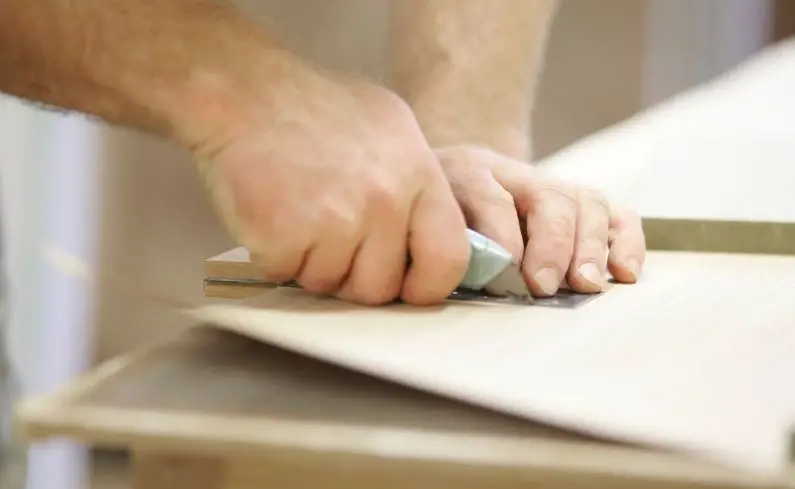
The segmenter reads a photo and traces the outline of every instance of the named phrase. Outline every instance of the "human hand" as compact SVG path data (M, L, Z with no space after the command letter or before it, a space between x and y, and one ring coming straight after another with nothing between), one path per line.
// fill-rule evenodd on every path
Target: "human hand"
M568 284L573 290L584 293L594 293L603 290L607 270L617 282L634 283L639 277L645 258L645 240L640 219L634 212L611 205L599 192L570 185L551 177L542 170L487 149L459 146L436 150L437 155L470 227L497 241L513 254L523 273L533 294L537 296L550 296L555 294L561 285Z
M409 304L426 305L443 301L465 276L470 252L465 220L433 151L427 144L409 108L398 97L377 86L361 82L343 84L313 73L303 73L272 99L280 101L275 109L259 104L254 96L244 104L252 108L233 119L235 123L208 137L197 147L196 155L202 162L202 171L220 215L234 237L251 252L253 262L260 267L268 281L296 280L308 291L335 295L345 300L371 305L388 302L399 297Z

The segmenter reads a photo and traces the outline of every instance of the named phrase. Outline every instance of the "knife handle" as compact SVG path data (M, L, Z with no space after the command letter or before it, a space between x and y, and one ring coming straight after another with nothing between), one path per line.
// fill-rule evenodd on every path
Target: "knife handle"
M489 238L473 230L467 229L471 250L470 260L466 274L459 286L465 288L473 290L481 290L506 268L514 263L513 256L503 247Z

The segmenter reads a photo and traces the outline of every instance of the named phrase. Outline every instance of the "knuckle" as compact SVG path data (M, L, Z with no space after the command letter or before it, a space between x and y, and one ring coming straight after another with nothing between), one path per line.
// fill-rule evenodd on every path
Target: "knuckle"
M502 189L498 188L476 193L475 190L467 193L461 192L462 195L456 194L462 211L464 215L466 223L476 228L485 227L492 228L496 231L505 232L511 231L504 226L519 223L516 206L512 196Z
M552 202L556 205L564 206L573 210L577 204L578 198L577 192L573 187L557 182L547 182L531 190L533 199L536 204L541 206L548 205Z
M395 110L405 111L411 113L411 110L408 103L394 91L386 89L376 84L367 84L370 88L369 94L376 100L380 103Z
M429 178L434 178L443 177L444 173L444 169L440 164L438 159L433 152L424 147L418 147L412 154L413 167L410 172L410 176L415 179L426 180Z
M582 214L578 220L579 225L578 234L580 240L583 240L591 238L598 239L601 241L606 241L610 232L609 219L606 214L599 212L589 212L586 214Z
M461 173L471 173L472 169L472 165L460 148L456 147L452 147L433 151L439 164L448 177L459 177L456 179L461 179Z
M533 257L538 262L544 263L554 267L559 270L565 270L571 260L573 252L573 243L569 241L557 239L553 239L542 243L536 243L533 247Z
M546 219L559 214L565 214L576 215L578 203L576 191L568 186L559 184L545 179L541 182L528 178L527 183L512 189L523 214L534 214L542 219Z
M611 214L611 226L618 228L634 228L640 230L642 233L643 227L642 220L639 214L632 209L622 206L618 206Z
M375 210L381 215L385 213L391 214L398 213L401 209L407 205L407 197L399 178L392 178L381 174L371 175L366 185L367 199L367 205Z
M606 237L595 237L591 236L580 240L577 245L577 258L579 259L594 258L603 261L607 259L607 242Z
M542 232L545 239L552 242L572 242L576 234L576 215L573 213L557 213L552 215L545 215L543 223L544 227Z
M591 242L595 246L603 247L607 245L610 234L610 208L607 199L599 192L588 189L582 189L578 191L580 204L579 227L578 234L580 243Z
M585 188L578 191L578 199L581 203L581 205L586 205L598 210L604 217L605 221L607 221L610 215L610 205L607 199L602 193L595 190Z
M495 211L502 212L509 210L515 214L515 204L514 197L489 175L484 178L474 178L464 179L454 186L452 181L451 186L455 196L461 205L469 205L474 211L487 212Z
M341 207L339 208L327 208L325 214L324 219L318 223L318 227L323 234L332 235L347 241L351 239L357 234L361 227L361 217L355 208L349 208Z
M497 155L494 151L487 148L471 145L456 145L441 148L434 150L437 157L442 164L452 164L470 166L475 165L480 166L493 160Z
M367 91L366 96L377 118L394 121L406 121L414 119L414 114L410 106L400 96L393 92L376 86L371 86Z
M460 199L471 200L473 197L493 194L492 187L488 184L491 177L487 172L479 171L480 169L463 165L443 167L444 174L455 196Z
M568 232L556 234L550 233L539 236L531 235L529 239L527 253L525 258L533 263L541 263L553 267L559 271L566 270L573 256L575 248L574 235Z

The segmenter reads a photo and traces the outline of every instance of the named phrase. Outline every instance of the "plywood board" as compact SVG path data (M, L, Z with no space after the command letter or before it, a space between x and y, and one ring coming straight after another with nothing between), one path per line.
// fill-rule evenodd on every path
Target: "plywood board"
M795 364L795 257L756 255L654 252L650 254L645 274L638 285L616 287L582 307L571 310L535 307L452 303L436 308L417 309L400 303L380 308L368 308L315 296L293 289L277 289L237 304L216 304L196 310L196 318L290 349L425 390L511 414L613 438L681 450L732 465L767 472L778 472L785 463L795 407L795 390L791 389Z

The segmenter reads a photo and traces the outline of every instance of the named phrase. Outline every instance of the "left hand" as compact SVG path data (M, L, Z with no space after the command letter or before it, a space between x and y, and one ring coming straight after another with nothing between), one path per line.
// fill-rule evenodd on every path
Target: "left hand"
M635 212L612 205L600 192L559 181L540 169L484 148L458 146L435 150L470 227L496 241L510 251L521 266L531 292L537 296L552 296L564 284L581 293L597 293L603 289L608 271L618 283L635 283L639 277L645 258L646 245L640 218Z

